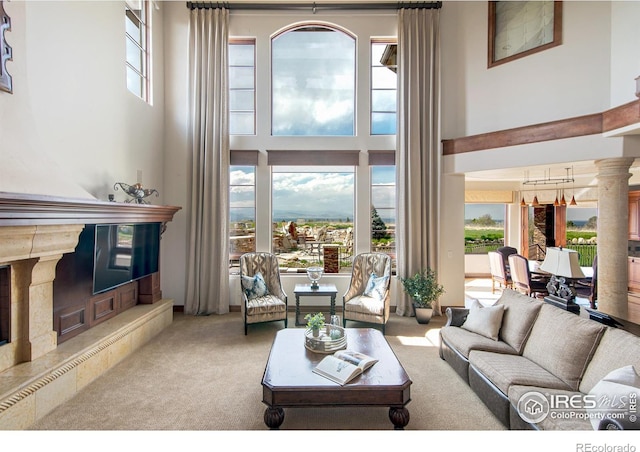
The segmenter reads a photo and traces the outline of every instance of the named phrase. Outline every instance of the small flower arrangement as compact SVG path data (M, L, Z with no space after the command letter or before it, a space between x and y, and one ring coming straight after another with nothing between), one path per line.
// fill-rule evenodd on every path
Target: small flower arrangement
M321 312L316 314L307 314L304 318L307 322L307 327L313 330L318 330L322 328L325 324L325 317Z

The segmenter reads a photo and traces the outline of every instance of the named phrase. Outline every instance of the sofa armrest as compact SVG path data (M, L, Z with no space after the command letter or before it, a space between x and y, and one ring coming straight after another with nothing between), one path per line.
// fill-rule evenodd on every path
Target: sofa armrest
M445 313L447 317L447 322L444 326L455 326L459 327L464 323L469 312L469 309L465 308L451 307L447 307Z

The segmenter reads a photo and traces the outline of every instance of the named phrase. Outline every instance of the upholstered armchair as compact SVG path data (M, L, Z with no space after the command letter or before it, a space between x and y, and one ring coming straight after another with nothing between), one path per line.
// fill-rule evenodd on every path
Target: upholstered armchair
M357 255L354 259L349 289L343 296L343 327L348 320L382 325L382 332L385 333L385 326L389 318L390 306L391 259L386 253L365 253Z
M241 308L243 313L245 334L247 334L248 325L251 324L284 320L284 326L287 327L287 296L282 287L280 277L278 260L276 256L270 253L262 252L244 253L240 258L240 273L242 298L243 302Z

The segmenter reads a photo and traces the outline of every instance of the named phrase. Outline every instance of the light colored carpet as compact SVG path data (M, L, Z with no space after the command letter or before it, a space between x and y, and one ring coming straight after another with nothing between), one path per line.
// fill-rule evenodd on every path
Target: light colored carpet
M282 322L250 326L248 336L244 335L240 313L195 317L176 313L172 324L153 340L34 425L31 430L87 430L210 431L267 430L262 417L266 406L262 402L261 379L275 333L284 326ZM445 322L445 317L434 317L429 325L420 325L413 319L392 315L386 330L387 339L412 380L408 430L504 430L502 426L469 388L438 355L438 330ZM387 408L287 408L281 430L392 430ZM360 327L365 325L349 322L347 327ZM291 314L288 325L295 324Z

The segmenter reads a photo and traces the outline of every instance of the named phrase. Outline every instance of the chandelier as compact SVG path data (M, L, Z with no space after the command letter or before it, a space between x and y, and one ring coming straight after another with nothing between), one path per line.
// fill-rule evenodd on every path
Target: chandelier
M528 169L524 174L523 186L534 186L534 196L531 205L535 207L540 205L537 196L537 189L538 185L546 186L551 185L555 185L556 196L553 204L555 207L567 205L564 192L566 184L572 184L572 197L569 205L573 206L578 205L573 194L575 181L573 173L573 167L567 167L565 176L557 177L551 177L551 169L544 172L544 178L534 179L530 178ZM520 204L522 206L527 206L523 194Z

